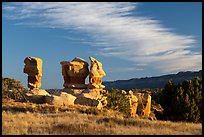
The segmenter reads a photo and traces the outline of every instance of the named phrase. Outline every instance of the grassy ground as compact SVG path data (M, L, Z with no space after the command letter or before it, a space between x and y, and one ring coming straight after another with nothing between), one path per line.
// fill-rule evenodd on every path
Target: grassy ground
M132 135L130 134L139 135L182 135L202 135L202 124L187 123L181 122L159 121L160 120L152 121L147 119L131 118L124 118L123 115L113 111L105 110L101 111L95 108L82 106L78 105L79 106L60 107L60 108L49 105L43 104L22 103L5 100L3 98L2 103L2 135L9 135L18 134L22 135L41 134L73 135L97 135L104 134L102 135L113 134L119 134Z

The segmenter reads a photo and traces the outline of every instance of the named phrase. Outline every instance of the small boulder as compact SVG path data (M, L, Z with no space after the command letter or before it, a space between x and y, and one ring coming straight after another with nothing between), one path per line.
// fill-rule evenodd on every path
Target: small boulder
M75 104L83 105L97 107L99 109L101 109L103 107L101 102L98 100L85 97L83 95L78 97L77 97L74 103Z
M73 105L74 105L74 101L76 100L76 97L72 95L65 92L61 92L60 96L53 95L49 96L45 96L45 102L52 105L58 106Z
M44 98L46 96L50 96L50 95L47 91L40 89L34 89L27 92L25 91L21 94L23 94L27 101L34 103L39 104L45 103Z

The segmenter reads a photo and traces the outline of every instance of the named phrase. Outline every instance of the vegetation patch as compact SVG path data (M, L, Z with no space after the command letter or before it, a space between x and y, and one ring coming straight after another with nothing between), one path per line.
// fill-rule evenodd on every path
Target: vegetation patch
M160 97L160 101L159 102L164 109L164 114L159 116L160 119L176 121L185 121L189 122L202 123L202 79L196 76L194 80L186 80L176 85L170 80L168 81L163 90Z

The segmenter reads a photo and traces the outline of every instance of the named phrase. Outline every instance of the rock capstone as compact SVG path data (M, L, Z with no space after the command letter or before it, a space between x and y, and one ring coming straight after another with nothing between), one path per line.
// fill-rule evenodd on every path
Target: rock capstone
M60 62L60 63L62 66L62 73L64 80L64 84L62 85L66 88L80 89L84 89L87 88L87 85L85 85L85 80L89 73L88 64L84 59L78 57L74 58L71 62L65 61Z

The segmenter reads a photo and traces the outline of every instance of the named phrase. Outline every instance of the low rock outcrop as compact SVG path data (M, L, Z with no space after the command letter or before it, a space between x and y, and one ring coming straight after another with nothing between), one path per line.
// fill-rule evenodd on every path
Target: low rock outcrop
M65 92L60 92L62 93L58 96L54 95L49 96L45 96L44 99L45 103L46 103L57 106L64 106L68 105L72 105L76 104L74 103L76 99L76 97L72 95Z
M50 96L50 95L47 91L40 89L31 89L33 90L25 91L22 93L26 99L28 101L34 103L40 104L45 103L44 98L46 96Z
M101 109L103 106L101 102L99 100L91 98L92 97L87 97L82 94L81 95L77 97L74 103L74 104L78 104L83 105L97 107L99 109Z

